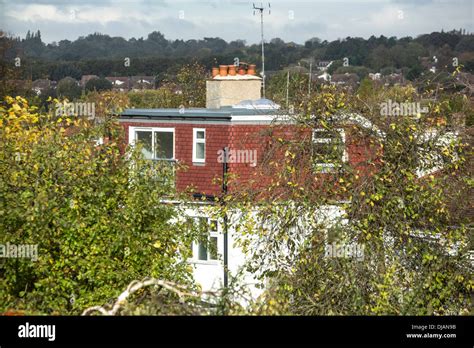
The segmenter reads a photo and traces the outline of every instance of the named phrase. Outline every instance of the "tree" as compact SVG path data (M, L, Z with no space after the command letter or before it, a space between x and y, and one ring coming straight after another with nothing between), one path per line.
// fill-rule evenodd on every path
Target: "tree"
M366 77L361 82L359 87L357 91L357 93L360 97L362 100L366 100L370 99L373 95L375 88L374 83L370 78Z
M416 64L416 65L411 67L408 71L406 78L412 81L419 77L422 74L423 70L423 69L420 64Z
M471 265L468 256L470 245L468 230L469 217L462 213L467 206L465 193L472 184L469 179L468 134L457 137L446 126L453 107L449 101L457 95L446 95L442 97L431 89L419 95L413 87L374 88L372 100L362 99L327 85L306 104L306 110L292 117L293 134L299 134L298 138L285 138L289 130L281 131L278 125L265 133L267 146L254 179L245 185L230 177L229 187L238 183L239 190L226 196L226 207L220 208L234 224L239 236L238 244L251 256L247 269L258 275L264 284L270 284L266 294L272 301L278 303L282 314L322 315L448 315L468 314L474 282L470 277ZM325 140L336 139L340 128L345 129L346 139L357 148L357 162L347 163L339 154L339 143L330 141L331 147L314 143L311 130L318 129L326 133ZM428 114L405 116L381 116L381 105L389 100L396 102L419 102L429 99ZM317 165L329 158L333 170ZM234 212L241 220L232 220Z
M367 77L370 71L371 70L367 68L362 66L349 66L347 67L341 66L334 71L334 74L338 74L353 73L357 74L358 76L361 80L366 77Z
M97 139L104 136L103 123L97 125L86 119L38 113L34 107L30 107L25 99L8 97L0 112L0 244L36 248L36 252L18 257L2 258L0 293L0 313L11 309L24 310L28 313L61 314L79 314L87 307L104 303L117 296L132 280L148 277L156 277L192 287L191 270L186 262L191 241L199 236L192 224L181 216L178 208L160 202L174 193L170 185L173 171L167 164L147 161L142 158L140 146L124 150L120 145L122 127L115 122L108 123L110 135L101 146L97 144Z
M0 100L3 100L4 97L15 90L15 86L13 85L12 80L19 79L20 74L19 69L15 69L13 64L9 63L15 58L11 54L11 49L14 44L11 39L4 32L0 30L0 77L1 75L0 84Z
M294 109L298 109L302 101L308 97L308 86L309 72L308 74L297 72L290 72L288 84L288 71L284 71L270 77L267 82L266 91L268 98L286 108L287 84L288 86L288 106ZM315 92L314 88L312 92Z
M455 49L457 52L473 52L474 50L474 35L470 35L468 36L464 36L459 42L456 46Z
M309 49L313 49L319 47L321 43L321 39L317 38L318 37L313 37L305 42L305 48Z
M76 80L70 77L66 77L59 81L57 87L57 93L58 97L65 98L66 98L71 101L72 101L80 97L82 91L78 84Z
M147 90L135 91L129 92L128 96L130 100L130 106L137 108L178 108L183 105L183 100L182 95L176 93L172 85L165 85L156 90Z
M208 74L203 66L196 63L183 66L179 71L177 75L177 83L180 88L182 92L183 101L183 105L189 107L205 107L205 102L206 98L205 94L206 88L206 78Z
M71 77L75 79L80 79L82 75L82 71L74 64L68 63L70 64L58 64L53 66L51 70L49 70L50 78L53 80L58 81L66 77Z
M98 91L98 92L112 89L112 83L108 80L104 78L97 78L89 80L86 84L85 89L88 91Z

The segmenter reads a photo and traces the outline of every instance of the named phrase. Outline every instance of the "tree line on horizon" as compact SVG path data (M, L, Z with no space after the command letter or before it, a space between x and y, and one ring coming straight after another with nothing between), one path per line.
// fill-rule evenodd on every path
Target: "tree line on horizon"
M233 64L235 58L245 62L251 62L261 66L261 44L247 44L245 40L236 40L228 42L218 37L186 40L169 40L159 31L151 32L147 37L125 39L98 33L82 36L73 41L65 40L44 44L39 29L36 33L28 31L25 38L4 35L0 37L3 46L8 48L3 50L2 64L10 64L15 68L15 58L21 58L21 65L15 69L17 79L31 79L46 78L57 81L68 76L78 79L83 75L119 76L147 75L156 77L157 84L176 74L182 65L196 62L207 68L220 64ZM309 58L316 63L320 61L334 61L329 73L352 72L363 75L372 72L402 72L409 80L418 77L427 66L423 65L434 63L441 70L453 71L456 67L452 66L454 57L464 67L463 71L474 72L474 35L461 30L443 31L412 37L398 37L372 36L367 39L355 37L329 41L314 37L301 44L286 41L275 37L265 44L265 63L268 71L278 71L293 65L305 65ZM342 65L345 57L350 67ZM125 63L125 57L130 59L129 67Z

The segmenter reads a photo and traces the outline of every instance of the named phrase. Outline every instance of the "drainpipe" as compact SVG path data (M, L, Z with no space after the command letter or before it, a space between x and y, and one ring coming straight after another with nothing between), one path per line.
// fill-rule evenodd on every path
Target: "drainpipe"
M227 213L224 213L223 221L224 235L224 250L223 254L224 262L224 288L228 288L228 220ZM227 181L228 165L227 163L228 147L226 147L222 150L224 151L223 172L222 188L223 198L221 202L222 206L225 206L225 200L224 200L228 190L227 185Z

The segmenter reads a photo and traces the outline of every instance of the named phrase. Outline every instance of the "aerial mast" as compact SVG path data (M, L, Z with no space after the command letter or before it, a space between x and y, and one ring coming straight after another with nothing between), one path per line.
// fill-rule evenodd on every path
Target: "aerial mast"
M264 44L264 32L263 30L264 24L263 16L264 12L267 8L263 6L263 3L261 3L260 7L254 5L253 3L254 14L255 16L255 11L259 11L260 12L261 22L261 37L262 65L262 92L263 98L265 98L265 77L266 79L265 72L265 65ZM271 14L271 6L269 2L268 4L268 14Z

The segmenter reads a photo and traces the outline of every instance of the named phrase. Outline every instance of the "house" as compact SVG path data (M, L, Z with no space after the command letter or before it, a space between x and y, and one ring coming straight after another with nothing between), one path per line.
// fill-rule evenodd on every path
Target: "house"
M331 77L331 84L341 86L346 86L353 89L357 88L360 79L359 78L357 74L353 73L346 73L342 74L333 74Z
M92 80L93 79L97 79L100 77L96 75L82 75L81 79L79 83L81 87L85 87L88 81Z
M130 76L132 77L123 76L119 77L115 76L107 76L106 79L112 83L113 90L122 91L138 90L151 89L155 88L155 76Z
M34 81L33 80L31 88L36 94L36 95L40 95L45 91L53 87L53 81L52 81L48 79L38 79Z
M236 235L231 223L229 229L222 222L206 214L206 206L213 204L212 199L223 196L223 186L219 181L225 173L235 174L239 178L226 188L230 192L237 192L243 184L263 186L267 184L265 176L261 176L258 165L264 156L268 138L265 134L270 132L283 139L300 140L307 139L313 143L316 152L326 154L328 148L335 149L326 159L316 164L321 176L334 170L334 158L347 163L363 175L368 172L367 162L375 157L377 149L357 138L354 126L368 129L376 136L385 136L370 121L360 115L347 114L335 117L338 131L333 134L324 129L303 127L291 123L291 117L272 101L261 98L261 78L255 75L253 70L237 73L225 65L220 67L219 74L214 68L213 77L206 81L206 108L150 109L125 109L118 119L125 130L126 142L131 145L141 143L144 157L153 160L159 160L186 165L187 170L175 173L175 188L183 192L190 188L195 198L208 198L187 202L187 215L204 222L209 230L209 241L216 246L217 252L212 252L200 243L193 244L193 256L189 261L194 267L194 277L204 290L216 289L223 283L225 261L230 273L235 274L242 269L247 257L234 243ZM344 212L335 204L323 208L319 213L333 223L342 216ZM253 295L257 296L260 292L253 274L243 273Z
M339 154L344 161L349 161L355 166L365 161L367 155L361 146L351 143L350 132L341 127L337 136L328 138L324 130L298 129L284 121L288 116L280 110L280 106L269 100L261 98L261 79L252 71L228 74L221 65L221 71L206 82L206 108L152 109L126 109L121 113L120 122L125 130L126 142L131 145L141 142L144 156L152 160L163 160L172 163L178 162L187 166L187 170L175 173L175 187L179 192L191 188L196 197L220 197L222 193L222 186L217 180L222 179L225 166L228 173L236 174L239 178L237 183L229 186L228 191L239 190L238 182L245 183L258 176L257 166L265 151L265 138L262 134L271 129L283 137L292 138L305 135L313 138L315 144L324 145L328 142L341 145ZM224 271L222 262L197 243L193 247L194 255L191 261L195 268L195 279L206 290L212 289L222 282ZM218 254L222 255L224 242L221 222L210 220L203 212L203 207L210 202L197 201L189 206L188 215L207 221L210 231L210 237L217 246ZM230 272L237 272L245 260L245 255L237 248L233 248L233 232L228 230L228 265ZM249 284L255 283L251 275L247 275ZM256 184L265 184L264 177ZM323 164L330 171L330 163Z
M383 76L381 80L384 85L386 86L405 85L406 83L406 81L402 73L391 73L391 74L384 76Z
M132 76L131 79L131 89L133 90L154 89L155 87L155 77L151 76Z
M368 75L371 80L380 80L381 78L381 73L369 73L369 75Z
M317 64L317 69L322 72L326 72L331 65L332 65L333 61L319 61Z
M127 91L131 89L132 82L130 77L113 77L109 76L105 78L112 83L112 89L115 90L123 92L123 91Z
M317 76L317 79L321 80L325 82L330 82L331 80L331 75L326 71L325 70L322 74Z

